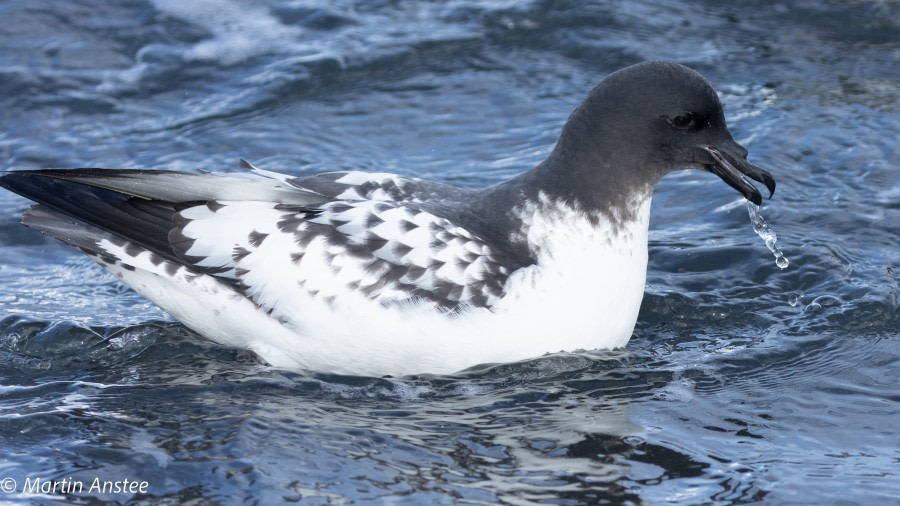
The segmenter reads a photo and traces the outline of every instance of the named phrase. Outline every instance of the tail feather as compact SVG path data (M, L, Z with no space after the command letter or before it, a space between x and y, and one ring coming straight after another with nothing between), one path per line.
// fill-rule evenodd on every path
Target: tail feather
M72 224L78 223L99 229L125 239L167 258L178 259L168 241L168 234L173 226L174 205L169 202L144 200L119 192L51 177L46 177L38 172L13 172L0 176L0 185L39 204L29 212L30 216L23 223L43 230L52 236L70 243L65 234L80 230ZM52 221L48 221L51 217L47 210L55 211ZM78 241L83 243L81 234L74 234ZM54 227L44 226L44 222L52 223ZM63 217L69 217L68 221L64 221Z
M113 239L112 235L104 231L41 205L33 205L23 216L22 223L32 228L39 230L72 246L91 256L108 256L99 246L99 241L106 239ZM106 260L113 260L112 256Z

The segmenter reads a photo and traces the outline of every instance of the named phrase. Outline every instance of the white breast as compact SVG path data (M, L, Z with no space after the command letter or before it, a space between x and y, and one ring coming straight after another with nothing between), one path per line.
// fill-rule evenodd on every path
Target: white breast
M637 209L632 219L614 227L609 218L599 214L593 221L586 214L563 205L546 201L523 206L522 216L528 225L527 242L537 254L537 264L513 273L506 287L507 296L495 308L496 312L505 311L518 322L522 342L535 350L549 351L622 347L631 337L643 295L647 268L647 244L651 196L647 195L630 203Z

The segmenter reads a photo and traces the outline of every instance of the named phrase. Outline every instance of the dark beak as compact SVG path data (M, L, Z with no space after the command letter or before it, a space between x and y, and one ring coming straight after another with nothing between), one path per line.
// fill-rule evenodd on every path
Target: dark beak
M731 141L724 146L700 146L699 148L709 156L709 160L704 162L705 168L718 176L729 185L737 190L748 200L759 206L762 200L761 196L757 188L745 178L748 177L763 184L769 190L770 198L774 194L776 183L770 173L754 165L747 160L747 150Z

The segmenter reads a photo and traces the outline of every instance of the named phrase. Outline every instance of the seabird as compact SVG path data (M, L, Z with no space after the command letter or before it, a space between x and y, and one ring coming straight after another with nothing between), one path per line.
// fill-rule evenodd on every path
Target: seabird
M223 345L250 349L272 366L372 376L454 372L477 364L516 361L552 352L623 347L630 340L643 294L647 267L649 214L652 194L659 179L671 171L693 168L712 172L758 206L762 196L748 177L775 191L772 175L747 161L747 151L730 136L716 91L698 72L678 64L654 61L630 66L607 76L569 117L551 154L536 167L495 187L473 190L387 173L335 172L299 177L262 170L242 161L246 172L223 174L155 170L57 169L13 171L0 176L2 186L37 203L24 213L23 222L82 251L194 331Z

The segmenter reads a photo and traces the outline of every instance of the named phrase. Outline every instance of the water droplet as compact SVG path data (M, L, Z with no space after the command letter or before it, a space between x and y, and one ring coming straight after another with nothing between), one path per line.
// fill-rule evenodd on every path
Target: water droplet
M789 261L784 255L782 251L776 246L777 236L776 234L765 221L759 212L759 206L748 201L748 209L750 218L754 231L759 237L763 239L767 247L773 254L775 258L776 264L780 269L786 269L789 265Z
M788 302L791 307L796 307L799 302L799 296L795 294L790 296L789 295Z

